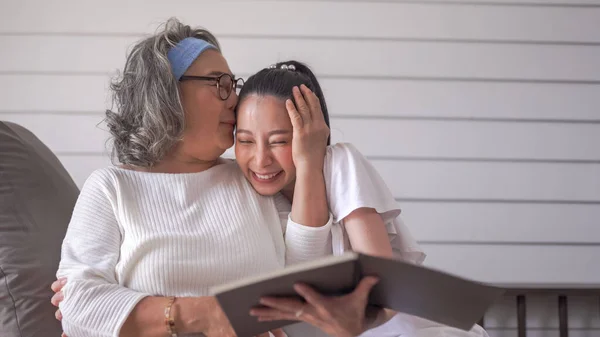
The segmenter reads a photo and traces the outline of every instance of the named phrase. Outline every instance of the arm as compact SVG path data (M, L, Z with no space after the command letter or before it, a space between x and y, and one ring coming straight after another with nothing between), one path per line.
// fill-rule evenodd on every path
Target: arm
M73 213L62 247L62 256L57 276L67 278L67 282L62 291L64 298L60 305L62 316L63 329L68 336L104 336L108 337L127 336L163 336L167 333L164 321L164 309L168 299L161 297L156 297L129 289L118 284L115 275L115 267L118 261L122 236L112 205L111 177L101 173L94 173L86 182L81 192ZM179 330L183 333L188 332L207 331L212 318L220 311L213 298L184 298L176 300L173 307L173 314Z
M302 94L298 88L294 88L294 95L296 106L289 100L285 103L292 122L293 130L292 150L294 164L296 168L296 179L294 187L292 209L290 217L295 222L311 227L320 227L327 223L329 215L323 167L329 130L325 123L318 99L306 86L302 86Z
M375 168L351 143L337 143L327 149L324 166L328 200L334 223L341 223L345 229L352 249L366 254L378 256L397 257L410 261L421 262L424 254L399 216L401 210L391 191ZM349 249L338 229L332 231L336 235L332 238L334 251L337 254Z
M344 224L351 244L354 251L375 256L388 257L393 257L393 254L386 227L380 214L373 208L358 208L344 218Z
M318 99L306 86L302 86L302 93L295 87L293 93L296 105L289 100L285 103L292 122L293 130L292 150L294 163L296 170L296 179L293 191L293 201L287 222L285 234L286 252L286 264L310 260L329 254L331 250L329 246L332 220L328 207L323 166L329 130L325 122ZM291 200L292 196L287 190L287 195Z
M199 297L176 298L171 310L172 316L175 321L175 326L178 334L183 335L203 332L208 336L230 336L230 333L228 324L214 330L215 326L210 323L226 320L225 316L214 297ZM164 337L167 333L165 322L164 310L168 299L164 297L149 296L141 300L132 311L122 327L119 336L124 337L144 336L155 337Z
M305 261L310 261L323 256L332 254L331 243L331 234L332 218L330 213L328 222L323 227L311 227L296 223L291 218L290 213L292 208L290 201L281 194L277 194L274 199L279 216L285 244L285 264L289 265Z

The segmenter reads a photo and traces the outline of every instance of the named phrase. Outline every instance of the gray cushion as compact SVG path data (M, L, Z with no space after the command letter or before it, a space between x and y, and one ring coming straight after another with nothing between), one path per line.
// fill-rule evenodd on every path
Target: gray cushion
M79 191L72 179L54 154L34 135L23 127L12 123L0 121L0 329L2 337L25 337L60 336L62 330L60 324L54 317L55 308L49 302L52 295L50 285L54 280L60 257L60 249Z

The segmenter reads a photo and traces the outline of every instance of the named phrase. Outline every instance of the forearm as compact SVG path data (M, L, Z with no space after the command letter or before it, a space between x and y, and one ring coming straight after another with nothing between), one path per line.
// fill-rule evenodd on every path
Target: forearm
M297 167L296 178L291 215L291 219L295 222L311 227L320 227L326 224L329 218L329 212L326 193L325 181L322 168L309 168Z
M165 323L165 308L168 302L168 297L146 297L138 303L129 316L121 329L119 336L124 337L134 337L138 336L151 337L163 337L167 335L167 329ZM178 334L182 335L191 334L196 334L207 331L211 315L217 308L215 307L216 303L212 297L187 297L183 298L177 298L172 305L171 314L175 321L175 326Z

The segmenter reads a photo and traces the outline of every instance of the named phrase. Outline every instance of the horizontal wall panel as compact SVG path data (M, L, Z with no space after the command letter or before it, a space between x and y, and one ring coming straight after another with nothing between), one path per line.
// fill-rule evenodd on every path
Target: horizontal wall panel
M96 112L101 117L106 107L110 107L109 85L111 78L107 75L94 76L50 75L0 75L0 111L35 113L36 112L59 113L85 113Z
M399 38L552 41L579 41L600 42L600 8L562 8L531 6L476 6L477 1L469 1L471 5L451 6L452 1L439 1L432 3L381 1L370 2L364 1L314 1L307 3L300 1L258 1L194 2L178 0L170 2L131 0L126 4L113 0L98 2L93 5L73 0L56 3L17 0L8 2L7 9L0 12L0 32L43 32L139 34L153 32L158 24L170 16L178 17L188 24L205 26L218 35L230 35L249 34L253 35L316 36L356 38ZM564 1L563 3L581 3L582 1Z
M600 205L554 204L540 204L522 203L518 204L492 203L405 202L399 201L402 208L402 218L415 238L421 241L489 243L546 244L565 243L600 244Z
M330 114L365 117L373 116L396 117L406 116L419 118L424 117L458 118L507 119L594 120L600 120L600 85L585 85L537 83L473 82L441 81L332 79L325 78L320 81L322 85Z
M373 164L386 182L396 197L410 199L467 199L475 201L481 199L526 201L567 201L596 202L600 201L600 164L592 165L509 163L446 162L396 161L386 161L372 160Z
M401 158L479 159L492 160L527 160L596 161L600 160L600 149L592 144L600 144L600 124L520 123L508 123L453 121L408 120L386 121L363 119L332 118L332 138L334 142L351 142L365 155L376 157ZM104 116L100 114L78 116L43 114L38 115L30 114L11 113L2 115L3 119L16 122L33 130L55 152L97 152L106 150L105 144L108 137L107 128L102 121Z
M332 119L332 139L336 142L351 142L366 155L377 156L455 158L526 159L535 159L596 160L600 159L600 148L591 144L600 144L600 124L514 123L504 123L457 121L428 121L396 120L386 121L367 119Z
M341 40L331 41L308 39L255 39L233 37L222 39L223 52L234 72L248 74L281 60L296 59L306 62L319 74L331 76L461 78L484 79L516 79L546 81L600 81L600 46L515 45L509 44L487 44L396 41L361 41ZM0 44L4 45L0 53L0 72L27 72L108 73L124 66L127 49L138 39L131 37L109 36L0 36ZM44 57L40 57L41 49Z
M597 257L600 253L600 246L519 246L511 245L499 246L477 245L456 245L422 244L428 255L425 264L431 267L475 280L498 283L535 283L540 285L557 283L582 284L600 284L600 271L597 267Z
M354 117L403 118L435 118L537 120L600 121L600 85L571 85L567 84L478 82L391 80L367 80L323 78L319 81L324 91L330 114L334 116ZM101 112L110 105L108 86L111 79L108 75L6 75L0 75L0 113L4 111L79 113Z

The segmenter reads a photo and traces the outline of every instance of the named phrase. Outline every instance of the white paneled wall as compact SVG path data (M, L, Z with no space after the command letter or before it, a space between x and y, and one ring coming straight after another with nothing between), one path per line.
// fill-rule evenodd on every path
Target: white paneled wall
M246 76L272 63L291 58L309 63L321 79L331 114L333 140L352 142L374 163L402 205L405 220L429 254L426 264L479 280L504 283L600 283L600 161L600 0L276 1L78 1L4 0L0 5L0 119L16 122L34 131L59 157L80 186L92 170L109 164L107 136L102 120L104 109L108 107L107 89L111 74L123 66L128 47L170 16L177 16L188 24L205 26L219 37L226 57L235 73ZM575 298L569 300L571 337L600 336L600 320L597 299ZM555 299L539 298L528 304L529 336L558 336ZM508 298L491 311L486 323L494 337L515 336L514 301Z

